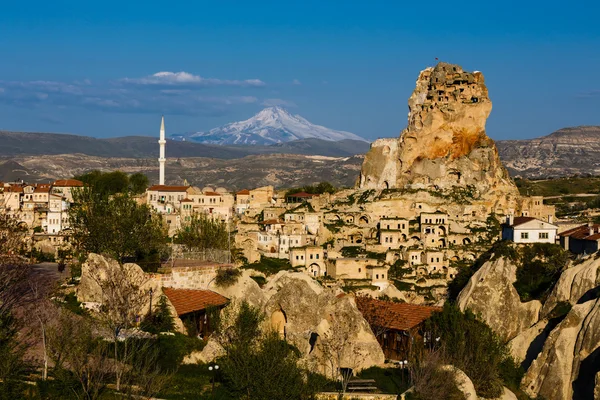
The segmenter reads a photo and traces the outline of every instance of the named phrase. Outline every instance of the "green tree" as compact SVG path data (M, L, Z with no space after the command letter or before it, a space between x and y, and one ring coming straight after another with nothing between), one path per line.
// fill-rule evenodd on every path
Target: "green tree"
M76 177L74 178L81 181L93 188L95 192L105 195L113 195L119 193L126 193L129 189L129 178L127 174L120 171L116 171L104 173L98 170L94 170Z
M220 362L222 369L224 384L232 398L265 400L276 399L311 399L316 389L307 373L299 365L299 351L279 337L278 333L272 331L262 332L261 325L264 320L264 313L245 302L240 305L239 312L231 325L227 326L227 315L221 323L218 337L225 350L225 355Z
M498 397L502 392L501 366L506 365L505 361L510 358L507 347L488 325L478 320L472 312L467 309L464 313L455 305L448 302L444 305L442 312L435 312L425 324L426 335L430 338L429 343L436 347L442 346L446 357L449 363L465 372L472 380L478 395L488 398Z
M163 332L172 332L175 328L174 320L169 309L166 296L162 295L159 299L156 309L152 313L148 313L142 322L140 328L145 331L156 334Z
M175 236L175 242L183 245L189 250L219 249L224 250L228 249L228 232L226 223L209 217L204 214L194 214L189 222L182 226Z
M128 261L144 261L140 266L146 270L153 270L157 267L160 260L150 256L166 251L167 233L160 216L154 213L148 205L140 205L128 194L109 196L102 192L97 192L93 186L73 191L74 202L69 211L69 218L72 230L74 242L80 252L87 254L91 252L110 255L121 263Z
M140 194L144 193L149 185L149 181L147 176L141 173L135 173L129 176L129 189L131 193L136 194Z

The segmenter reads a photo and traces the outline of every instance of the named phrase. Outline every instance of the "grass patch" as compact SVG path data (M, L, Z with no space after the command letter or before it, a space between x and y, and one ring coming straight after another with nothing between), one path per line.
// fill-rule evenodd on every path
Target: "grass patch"
M357 376L358 379L374 379L378 388L382 393L393 394L400 394L407 390L410 386L409 384L410 378L408 369L371 367L360 372Z
M253 269L262 273L268 276L276 274L280 271L289 270L293 269L288 259L283 259L273 258L261 256L261 260L257 262L250 264L246 264L241 268Z
M220 381L221 378L219 373L215 374L216 379L215 392L211 394L211 380L213 376L212 372L208 370L208 365L204 364L199 364L195 365L182 365L173 376L171 380L157 397L170 400L216 399L221 400L231 399L226 390L221 386Z
M267 283L267 281L265 277L258 275L260 276L251 276L250 278L254 280L261 288Z

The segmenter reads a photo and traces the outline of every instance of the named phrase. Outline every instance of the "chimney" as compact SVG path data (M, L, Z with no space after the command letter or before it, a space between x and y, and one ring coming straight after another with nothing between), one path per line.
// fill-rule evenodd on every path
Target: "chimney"
M507 217L507 222L509 226L512 226L514 223L514 216L513 214L509 214Z
M548 215L548 223L552 224L553 222L553 217L552 215Z
M592 222L588 222L588 226L589 234L590 236L594 234L594 229L593 224Z

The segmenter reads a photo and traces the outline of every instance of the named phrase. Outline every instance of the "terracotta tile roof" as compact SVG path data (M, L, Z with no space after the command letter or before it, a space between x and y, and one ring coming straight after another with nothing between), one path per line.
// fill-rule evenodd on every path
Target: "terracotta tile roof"
M34 193L47 193L50 191L51 187L51 185L49 184L40 184L36 186L34 190Z
M269 219L271 220L266 220L261 222L261 224L266 225L281 224L285 224L284 222L278 219Z
M600 224L593 224L591 227L588 225L583 225L566 231L559 234L559 236L564 237L570 237L575 239L584 240L596 241L600 239ZM590 236L590 228L593 230L593 234Z
M433 312L441 311L441 307L435 307L404 303L398 303L367 298L365 297L356 298L357 305L361 313L375 313L377 319L389 329L403 331L407 331L418 326L432 315Z
M181 202L192 202L194 201L188 198L186 198L180 201Z
M188 191L186 190L192 186L181 186L161 185L154 185L149 188L148 187L148 191L152 191L171 192L183 192Z
M307 198L311 198L315 196L319 196L316 194L311 194L304 192L299 192L297 193L288 195L287 197Z
M84 183L81 181L74 179L62 179L60 180L56 180L53 184L53 186L58 187L83 187Z
M204 195L209 196L221 196L221 194L216 192L208 191L204 193Z
M244 189L239 191L235 194L240 195L249 195L250 193L250 191L246 189Z
M12 185L5 189L9 192L18 193L22 193L23 191L23 187L14 185Z
M179 316L196 311L204 310L210 306L222 306L228 303L228 299L221 295L209 290L174 289L172 288L163 288L163 292L168 298L175 308L178 315Z
M506 225L514 227L534 220L536 219L532 217L527 217L521 216L519 217L514 217L514 219L512 225L508 224Z

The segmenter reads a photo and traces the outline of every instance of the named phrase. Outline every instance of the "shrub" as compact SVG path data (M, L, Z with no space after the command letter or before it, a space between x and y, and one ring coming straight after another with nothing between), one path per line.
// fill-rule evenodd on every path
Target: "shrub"
M558 245L546 243L537 243L523 248L522 262L517 271L517 280L513 283L522 301L529 301L535 299L544 300L556 282L569 259L569 254Z
M156 309L154 312L148 314L141 323L140 328L145 331L150 333L157 334L163 332L172 332L175 328L174 320L169 309L166 296L162 295L159 299Z
M288 259L283 259L273 258L262 256L259 262L244 265L242 268L246 268L253 269L262 273L268 276L278 273L280 271L293 269Z
M508 350L499 337L484 323L478 320L472 312L468 310L463 314L456 306L447 302L444 306L442 311L434 313L425 324L425 332L431 337L431 342L443 347L449 363L464 371L472 380L479 396L494 398L499 396L502 391L502 383L500 373L500 364L508 358ZM435 341L439 337L441 342Z
M262 276L258 275L260 276L251 276L251 280L252 279L261 287L263 287L267 282L266 278Z
M364 248L360 246L346 246L341 249L341 253L343 257L354 258L358 256L360 254L364 254L365 252Z
M219 286L223 287L227 287L231 286L236 283L238 279L241 274L240 270L233 268L221 268L217 271L217 275L215 279L215 283Z

